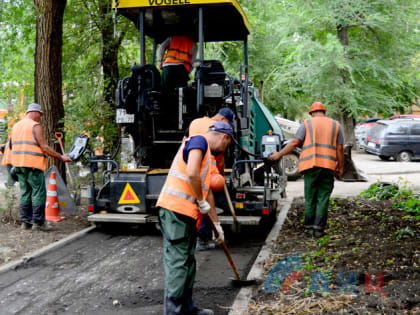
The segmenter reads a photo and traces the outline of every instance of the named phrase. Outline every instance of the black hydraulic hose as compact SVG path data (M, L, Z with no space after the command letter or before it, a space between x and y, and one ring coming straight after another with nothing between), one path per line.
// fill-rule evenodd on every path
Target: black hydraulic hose
M234 143L239 149L245 153L254 157L260 158L260 155L254 154L247 151L241 147L241 146L233 136L232 139Z
M118 142L117 147L114 153L111 157L111 160L114 160L118 153L120 148L121 142L120 136Z

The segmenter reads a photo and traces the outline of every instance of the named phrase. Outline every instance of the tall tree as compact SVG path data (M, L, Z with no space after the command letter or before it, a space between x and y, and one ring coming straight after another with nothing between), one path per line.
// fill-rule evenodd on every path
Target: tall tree
M36 38L35 61L35 102L40 103L44 110L43 124L47 141L50 146L60 152L59 146L54 143L54 133L59 130L63 130L64 125L63 121L64 115L62 92L62 45L63 23L63 17L66 4L66 0L34 0L36 11ZM55 164L64 176L64 165L61 161L50 159L50 164Z
M277 58L273 58L278 66L273 74L278 94L278 109L287 110L292 106L307 109L313 101L318 100L326 104L330 115L334 116L340 120L344 128L345 142L352 142L354 121L359 115L379 113L388 114L404 109L417 96L420 89L407 80L408 74L415 71L410 59L419 51L419 22L418 15L420 3L414 0L379 0L375 1L355 0L325 0L321 1L285 0L278 8L276 25L277 49Z
M129 65L136 61L139 57L129 58L126 57L136 51L133 46L137 40L137 32L134 25L126 19L119 16L117 31L114 35L114 23L112 5L112 1L106 0L73 0L66 10L65 21L64 60L65 70L65 81L67 88L72 91L71 98L66 106L66 115L72 122L72 129L79 133L82 129L88 131L93 139L98 135L104 138L106 147L112 150L115 146L116 127L115 120L115 90L120 76L119 59L122 58L122 71L124 75L128 75ZM125 47L121 47L122 41L127 37ZM90 123L89 127L85 124L88 119Z

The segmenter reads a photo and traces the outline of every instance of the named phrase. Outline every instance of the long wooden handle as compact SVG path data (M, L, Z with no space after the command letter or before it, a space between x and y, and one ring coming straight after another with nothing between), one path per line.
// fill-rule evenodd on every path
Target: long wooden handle
M65 154L64 149L64 147L61 139L63 138L63 134L60 132L56 132L55 135L56 138L59 142L62 154L64 155ZM69 175L71 185L74 187L74 179L70 169L66 162L65 164L64 162L65 166L65 167Z
M235 263L232 258L230 253L224 241L222 241L221 244L222 247L228 260L230 265L232 268L234 273L237 280L241 280ZM216 238L220 237L219 236L219 234L212 220L208 214L207 216L208 220L214 233Z
M237 220L237 219L235 211L233 207L233 206L227 187L225 183L224 185L224 189L225 193L229 208L231 212L232 216L233 217L236 222Z

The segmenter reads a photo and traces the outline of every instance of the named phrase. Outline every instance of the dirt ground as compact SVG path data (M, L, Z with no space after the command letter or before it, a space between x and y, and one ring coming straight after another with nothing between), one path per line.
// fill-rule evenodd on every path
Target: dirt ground
M376 201L354 198L334 199L330 205L327 236L317 240L305 235L302 225L302 217L304 206L303 198L294 201L276 244L273 254L266 265L266 282L259 289L250 305L249 314L420 314L420 224L418 220L406 218L407 212L392 209L392 201ZM345 285L344 279L355 286Z
M28 230L22 230L20 226L18 210L18 190L17 187L10 190L0 190L0 218L0 265L19 258L31 252L41 248L51 243L58 241L75 232L82 230L90 225L86 218L88 214L86 207L79 207L79 213L75 214L70 214L60 213L65 219L59 222L51 222L52 231L44 232ZM4 210L11 206L11 211Z

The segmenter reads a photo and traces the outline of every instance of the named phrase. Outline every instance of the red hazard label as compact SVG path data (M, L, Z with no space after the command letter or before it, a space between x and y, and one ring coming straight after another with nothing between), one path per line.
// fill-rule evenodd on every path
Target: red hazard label
M133 189L131 185L128 183L127 183L123 191L119 200L118 204L133 204L140 203L140 201Z

